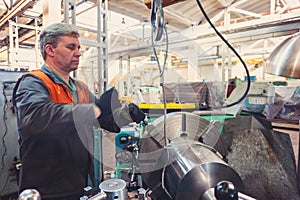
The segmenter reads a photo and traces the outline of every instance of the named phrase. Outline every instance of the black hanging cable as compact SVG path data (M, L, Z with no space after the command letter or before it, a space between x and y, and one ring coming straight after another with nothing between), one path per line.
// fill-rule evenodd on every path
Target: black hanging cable
M2 176L2 171L4 170L5 164L5 157L7 153L7 148L5 142L5 138L7 134L8 130L7 119L7 115L6 115L8 108L8 100L5 92L6 86L4 83L3 89L3 93L4 99L3 114L3 120L5 128L4 135L2 137L2 145L4 149L4 151L1 157L1 163L2 165L0 170ZM4 190L5 190L8 183L9 178L8 174L4 183L4 185L0 192L1 195Z
M241 97L241 98L236 101L232 103L221 106L213 107L213 109L227 108L239 104L247 95L250 89L251 81L249 71L245 63L238 53L237 52L232 46L222 35L216 28L210 20L203 7L200 2L200 0L196 0L198 5L200 9L207 21L214 30L216 33L222 40L232 51L238 58L241 62L242 63L246 73L247 77L247 86L245 91Z
M4 84L3 91L4 100L5 102L3 108L3 121L5 128L4 133L2 137L2 143L4 150L3 155L2 153L1 159L2 165L0 170L1 172L4 168L5 167L5 163L4 159L5 157L7 152L7 148L5 142L5 138L7 134L8 130L7 119L7 113L6 115L8 108L8 101L5 91L5 87L6 87Z

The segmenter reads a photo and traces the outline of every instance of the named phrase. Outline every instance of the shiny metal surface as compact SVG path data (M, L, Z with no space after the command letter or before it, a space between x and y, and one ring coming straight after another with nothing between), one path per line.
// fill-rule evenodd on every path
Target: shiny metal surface
M175 197L180 183L183 178L193 169L204 163L208 163L212 162L227 165L219 156L212 152L212 150L207 146L200 143L192 143L182 138L181 141L176 141L172 143L167 147L168 151L168 157L175 161L166 167L164 178L166 179L166 187L171 195Z
M214 188L211 188L206 191L204 191L206 192L202 195L201 200L209 200L214 199L215 195L214 194Z
M243 188L243 184L241 179L238 174L221 159L212 148L197 142L192 142L182 138L178 138L171 142L168 146L164 148L165 152L162 155L165 159L160 158L165 162L165 167L160 171L156 171L148 173L144 173L142 176L144 181L150 188L155 186L161 181L167 192L171 195L173 199L179 199L199 200L209 188L216 186L218 182L225 180L230 180L239 190ZM174 161L169 164L170 160Z
M208 145L213 146L217 141L220 135L219 128L219 123L214 121L210 122L194 114L185 112L175 112L167 114L166 125L166 132L167 140L171 143L181 138L185 139L191 143L195 141L199 141L201 137ZM152 172L157 170L161 170L165 166L175 161L176 157L168 157L169 148L165 148L164 137L164 118L160 117L146 127L145 133L143 135L141 141L139 157L139 166L141 172ZM189 148L186 145L185 148Z
M147 128L141 141L139 166L141 170L143 180L146 186L152 189L161 186L165 192L171 199L182 200L182 199L197 200L201 199L205 192L211 188L216 186L220 181L229 180L239 189L243 189L243 184L241 179L237 173L223 161L221 155L212 148L213 144L206 145L199 142L199 138L210 138L210 144L218 141L220 133L213 127L217 125L210 122L194 114L190 113L179 112L167 114L166 135L169 142L165 147L164 140L163 118L159 118Z
M37 190L33 189L27 189L25 190L19 195L18 200L41 200L41 198L40 194Z
M265 72L268 73L280 76L295 78L300 78L300 32L291 36L285 40L275 48L275 49L271 54L266 62Z
M223 180L230 180L242 190L242 181L237 173L232 169L208 146L204 145L200 143L191 143L187 141L183 140L179 142L174 142L174 144L169 146L171 156L177 157L175 161L166 167L164 179L165 179L165 186L170 194L177 199L182 199L184 198L192 200L193 199L198 200L208 189L217 185L217 183Z
M127 194L126 183L124 180L120 179L109 179L100 183L99 187L100 191L105 193L107 197L105 198L108 200L127 200Z
M166 125L167 140L171 141L176 138L181 136L185 136L189 139L196 141L198 141L201 136L210 128L210 122L198 116L198 115L186 112L176 112L167 114ZM163 116L154 121L153 123L147 126L144 136L148 135L155 138L157 142L164 146L164 120Z
M89 200L106 200L107 196L105 193L101 193L97 194L94 196L88 199Z
M239 190L243 189L243 184L241 179L237 173L233 169L226 165L219 163L210 162L212 163L204 163L194 168L185 175L178 186L177 191L175 198L177 200L185 199L194 200L199 200L202 196L209 188L214 187L221 181L226 180L230 180L235 186Z

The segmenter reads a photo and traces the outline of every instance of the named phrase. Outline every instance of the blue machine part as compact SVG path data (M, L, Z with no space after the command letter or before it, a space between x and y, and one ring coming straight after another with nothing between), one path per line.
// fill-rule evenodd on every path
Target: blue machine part
M139 134L137 130L133 127L124 127L126 128L122 128L120 132L115 136L116 149L116 153L117 153L122 150L125 146L133 143L139 141Z
M132 168L133 160L133 152L129 151L130 150L125 147L129 147L132 144L136 144L138 145L140 137L140 133L136 128L132 127L125 127L121 129L121 131L115 136L116 154L116 165L115 174L116 178L121 178L123 173L124 169L130 169ZM128 172L128 170L126 170L126 175Z

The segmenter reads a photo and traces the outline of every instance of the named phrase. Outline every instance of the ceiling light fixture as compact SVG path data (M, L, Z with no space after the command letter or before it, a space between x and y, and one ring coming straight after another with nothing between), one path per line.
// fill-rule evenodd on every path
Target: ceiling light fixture
M287 77L300 79L300 32L297 33L289 37L279 44L271 54L266 62L266 65L265 72L270 74Z

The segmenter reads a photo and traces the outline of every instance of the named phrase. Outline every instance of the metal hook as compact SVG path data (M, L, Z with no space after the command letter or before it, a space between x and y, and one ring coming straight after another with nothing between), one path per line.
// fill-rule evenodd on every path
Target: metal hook
M155 41L159 41L161 38L163 34L164 22L164 13L162 5L162 1L160 0L152 0L151 13L151 22L153 34L155 34Z

